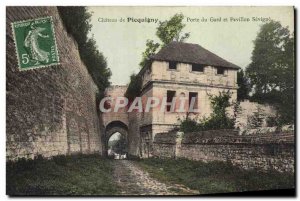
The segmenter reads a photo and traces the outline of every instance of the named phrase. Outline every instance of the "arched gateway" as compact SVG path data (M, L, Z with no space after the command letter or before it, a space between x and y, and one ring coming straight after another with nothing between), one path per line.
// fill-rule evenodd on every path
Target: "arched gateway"
M104 148L104 153L107 157L108 146L108 142L111 137L116 133L120 133L123 138L124 138L126 142L126 146L125 151L128 152L128 144L129 146L128 139L128 114L125 109L121 109L117 112L113 112L113 111L107 113L103 113L102 115L103 123L105 128L104 141L103 140ZM123 96L127 88L126 84L123 86L116 85L109 87L106 91L106 96L108 96L114 98L118 97ZM113 107L113 102L112 105Z
M115 134L117 133L121 134L122 138L125 139L125 148L124 152L127 153L128 153L128 128L126 124L120 121L111 121L105 128L105 154L107 155L109 139Z

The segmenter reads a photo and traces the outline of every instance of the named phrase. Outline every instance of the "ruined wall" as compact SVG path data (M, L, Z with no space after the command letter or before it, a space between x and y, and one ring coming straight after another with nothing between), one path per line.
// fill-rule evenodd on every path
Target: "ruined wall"
M100 153L101 151L99 118L96 111L96 103L95 99L97 88L83 63L80 59L76 42L67 34L60 18L56 7L7 7L6 38L6 58L6 92L7 110L6 112L7 160L14 160L21 157L32 158L40 154L46 157L62 154L83 153ZM11 26L11 22L37 18L47 16L52 16L60 61L59 65L38 69L23 71L19 71Z
M240 110L237 115L236 121L236 125L235 126L239 128L241 134L245 135L253 133L253 131L251 131L252 128L250 127L249 122L248 122L255 112L259 112L260 116L261 117L263 121L261 127L263 127L259 129L260 132L264 132L262 128L268 127L267 122L267 118L276 116L276 112L275 108L274 108L269 105L265 104L260 104L256 102L251 102L247 100L246 100L242 102L240 102ZM255 129L254 131L255 134Z
M238 132L231 130L219 130L217 131L206 131L194 133L186 133L182 135L171 133L165 133L157 134L154 142L153 155L158 157L179 158L185 158L193 160L207 161L229 161L234 165L239 166L245 169L250 169L257 168L265 170L274 169L283 172L294 172L294 154L295 150L294 143L294 133L275 133L266 135L248 136L238 136Z

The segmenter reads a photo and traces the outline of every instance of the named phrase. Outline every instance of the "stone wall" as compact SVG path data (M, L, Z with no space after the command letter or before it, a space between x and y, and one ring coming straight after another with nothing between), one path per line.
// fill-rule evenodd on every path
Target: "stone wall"
M128 126L128 117L127 108L123 108L125 107L119 109L118 112L114 112L114 111L116 100L119 97L123 97L127 89L127 85L112 85L106 89L105 95L108 97L110 97L113 99L109 104L111 108L111 110L112 111L103 113L102 115L104 126L106 126L110 123L114 121L120 121L124 123L124 124Z
M157 157L180 158L185 158L193 160L207 161L229 161L233 164L241 167L245 169L250 169L257 168L265 170L273 169L283 172L294 172L294 154L295 150L294 143L294 133L289 132L285 133L275 133L263 135L249 136L239 136L237 131L231 130L220 130L216 131L206 131L194 133L165 133L157 134L153 146L153 155Z
M161 158L175 158L176 156L176 132L171 132L167 133L159 133L155 136L153 144L153 156L157 156Z
M135 112L130 112L129 114L128 112L129 125L128 130L129 128L128 135L128 151L129 155L138 156L142 155L141 154L140 145L140 125L141 113Z
M7 110L6 112L7 160L15 160L22 157L31 158L40 154L46 157L62 154L83 153L100 153L101 149L99 117L96 110L96 96L97 88L83 63L80 58L77 45L73 38L66 32L56 7L7 7L6 13L7 17L6 28L6 91ZM24 71L19 71L11 26L12 22L43 17L52 16L60 61L59 65L37 69Z

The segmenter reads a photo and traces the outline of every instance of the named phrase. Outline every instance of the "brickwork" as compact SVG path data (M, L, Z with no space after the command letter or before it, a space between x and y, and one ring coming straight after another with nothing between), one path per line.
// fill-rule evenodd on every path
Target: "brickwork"
M73 38L66 32L56 7L7 7L6 38L7 64L6 77L7 109L6 114L7 124L6 128L7 136L7 160L14 160L21 157L30 158L40 154L46 157L62 154L101 152L101 148L99 119L96 109L96 96L97 88L83 63L80 58L77 45ZM11 25L12 22L43 17L52 16L60 60L60 65L32 70L23 71L19 71L16 57Z

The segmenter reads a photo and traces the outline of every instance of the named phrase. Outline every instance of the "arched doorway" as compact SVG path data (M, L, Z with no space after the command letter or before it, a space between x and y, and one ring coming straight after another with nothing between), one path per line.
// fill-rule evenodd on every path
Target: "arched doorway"
M128 128L126 124L120 121L112 121L106 126L105 131L105 152L106 156L112 156L114 153L122 155L126 154L127 156L128 150Z
M118 132L112 134L110 138L108 140L108 155L111 159L112 158L116 155L123 156L126 154L127 154L127 144L125 136Z

